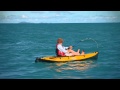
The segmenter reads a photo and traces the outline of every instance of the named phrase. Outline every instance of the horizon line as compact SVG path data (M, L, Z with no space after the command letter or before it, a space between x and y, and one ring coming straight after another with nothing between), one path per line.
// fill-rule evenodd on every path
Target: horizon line
M20 24L25 23L120 23L120 22L28 22L24 21L22 22L0 22L1 23L16 23Z

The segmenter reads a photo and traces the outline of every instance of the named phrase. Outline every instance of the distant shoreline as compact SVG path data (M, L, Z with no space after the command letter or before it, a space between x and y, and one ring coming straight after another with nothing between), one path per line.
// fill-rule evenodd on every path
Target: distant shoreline
M90 22L86 23L39 23L27 22L22 22L18 23L0 23L1 24L96 24L97 22L95 23L91 22L93 23ZM120 23L120 22L99 22L98 23L98 24L101 23L99 24L104 23L106 24L111 23Z

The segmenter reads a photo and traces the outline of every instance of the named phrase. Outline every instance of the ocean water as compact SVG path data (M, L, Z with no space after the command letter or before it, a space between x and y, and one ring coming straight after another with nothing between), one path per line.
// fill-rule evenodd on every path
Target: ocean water
M27 23L22 23L18 24L0 24L0 79L120 79L120 27L120 23L65 23L50 23L52 24L46 23L37 24ZM74 45L74 50L78 49L82 50L84 49L86 54L87 53L97 51L99 52L98 59L90 59L83 61L77 61L62 63L57 63L41 62L35 63L35 61L36 57L51 56L49 55L54 56L55 54L55 50L56 40L59 38L63 38L64 42L63 45L66 46Z

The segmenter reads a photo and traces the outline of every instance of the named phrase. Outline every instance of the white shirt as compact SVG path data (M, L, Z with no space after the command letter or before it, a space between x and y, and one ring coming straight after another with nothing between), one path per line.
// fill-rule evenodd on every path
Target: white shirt
M61 52L67 53L67 50L65 50L69 47L65 47L60 44L58 44L57 47Z

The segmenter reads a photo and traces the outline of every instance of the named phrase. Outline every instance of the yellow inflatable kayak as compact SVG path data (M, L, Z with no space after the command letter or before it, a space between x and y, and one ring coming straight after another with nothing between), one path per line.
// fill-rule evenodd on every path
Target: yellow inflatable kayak
M59 57L55 56L48 56L39 58L37 57L35 61L36 62L43 61L56 62L62 62L75 61L85 60L90 58L97 57L98 56L98 52L91 52L93 53L88 53L84 55L72 56L63 56Z

